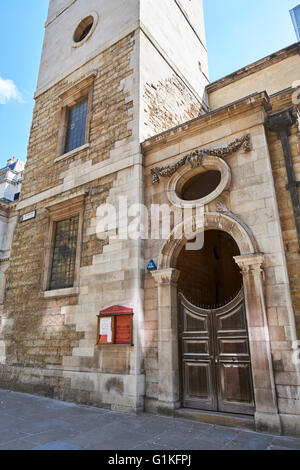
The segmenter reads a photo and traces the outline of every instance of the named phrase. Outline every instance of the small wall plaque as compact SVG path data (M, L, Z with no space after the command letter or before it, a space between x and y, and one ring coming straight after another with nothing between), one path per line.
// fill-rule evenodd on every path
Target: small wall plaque
M29 220L34 219L36 216L36 210L33 211L26 214L24 214L19 218L19 222L22 223Z
M147 267L148 272L149 271L153 271L157 270L157 267L154 261L152 260L151 259Z

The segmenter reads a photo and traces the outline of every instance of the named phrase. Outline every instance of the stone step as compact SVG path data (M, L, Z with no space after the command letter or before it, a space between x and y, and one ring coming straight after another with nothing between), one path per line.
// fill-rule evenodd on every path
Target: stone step
M175 411L175 417L180 418L189 419L210 424L226 426L251 430L255 430L255 424L253 416L225 413L198 410L182 408Z

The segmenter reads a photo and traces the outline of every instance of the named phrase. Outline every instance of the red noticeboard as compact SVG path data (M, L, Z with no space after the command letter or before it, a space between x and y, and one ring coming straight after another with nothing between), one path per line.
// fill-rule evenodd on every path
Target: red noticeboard
M125 307L119 306L114 306L104 310L100 311L100 315L98 317L98 344L103 344L132 345L133 341L132 333L133 331L133 309ZM109 329L109 334L107 337L107 332ZM107 323L111 322L111 326Z

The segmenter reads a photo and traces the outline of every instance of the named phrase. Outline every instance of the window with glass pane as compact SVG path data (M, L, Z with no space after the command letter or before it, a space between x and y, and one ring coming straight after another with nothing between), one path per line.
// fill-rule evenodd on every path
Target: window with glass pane
M78 232L79 216L77 216L69 219L57 222L55 234L52 266L50 282L50 290L53 290L73 287L74 283L74 277L75 273Z
M65 153L69 152L85 144L85 139L86 123L87 113L88 99L85 100L69 108L67 130L66 136L66 140Z

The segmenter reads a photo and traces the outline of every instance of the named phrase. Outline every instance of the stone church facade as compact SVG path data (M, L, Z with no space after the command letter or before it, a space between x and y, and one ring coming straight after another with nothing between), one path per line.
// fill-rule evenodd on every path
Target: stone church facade
M49 9L21 199L17 206L20 221L16 226L8 271L0 340L0 386L123 411L149 410L173 415L183 409L250 417L258 430L290 434L300 434L300 308L299 131L298 110L299 44L292 45L209 85L202 1L168 0L159 3L155 0L51 0ZM135 219L137 203L150 214L154 205L180 213L188 206L190 213L185 221L177 223L176 214L170 215L170 232L167 236L139 237L113 236L108 225L106 238L98 234L103 205L117 208L126 196L126 205L120 211L118 236L126 231L128 218ZM98 341L99 312L116 322L113 312L131 313L133 329L130 344L117 343L108 335L105 342ZM204 232L204 243L200 250L187 250L183 225L189 225L195 237ZM202 213L200 226L196 215L199 207ZM162 213L161 225L169 218ZM146 270L151 259L153 271Z

